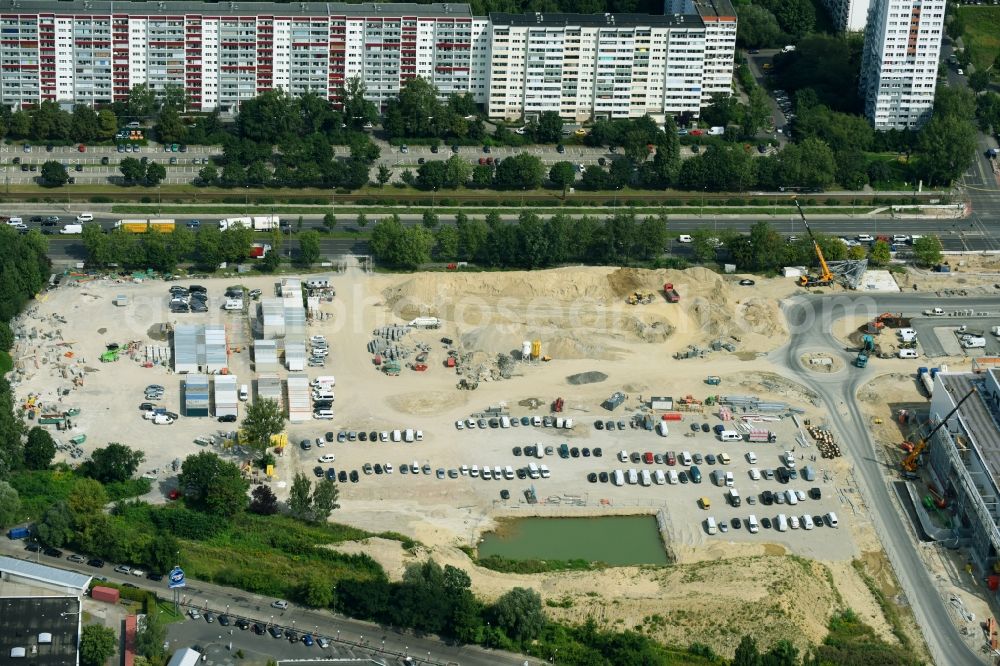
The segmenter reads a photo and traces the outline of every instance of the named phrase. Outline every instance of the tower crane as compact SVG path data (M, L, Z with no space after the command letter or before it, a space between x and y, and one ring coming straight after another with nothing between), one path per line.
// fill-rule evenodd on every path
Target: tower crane
M922 438L920 441L904 459L902 462L903 469L908 472L914 472L917 468L917 462L920 455L929 445L934 435L958 410L965 401L975 393L977 390L974 386L955 406L929 433L926 437Z

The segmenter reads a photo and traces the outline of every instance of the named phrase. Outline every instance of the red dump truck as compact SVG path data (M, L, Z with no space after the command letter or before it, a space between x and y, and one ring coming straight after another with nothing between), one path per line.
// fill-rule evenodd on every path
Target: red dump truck
M673 303L679 302L680 298L678 292L674 288L673 283L665 283L663 288L664 294L668 302Z

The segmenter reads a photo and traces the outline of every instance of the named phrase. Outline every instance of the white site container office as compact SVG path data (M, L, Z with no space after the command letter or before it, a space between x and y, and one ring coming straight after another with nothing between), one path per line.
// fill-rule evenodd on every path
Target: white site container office
M308 377L303 373L289 373L287 380L288 407L289 421L295 423L308 422L312 417L312 405Z
M215 416L238 416L238 396L237 377L234 375L218 375L214 379Z

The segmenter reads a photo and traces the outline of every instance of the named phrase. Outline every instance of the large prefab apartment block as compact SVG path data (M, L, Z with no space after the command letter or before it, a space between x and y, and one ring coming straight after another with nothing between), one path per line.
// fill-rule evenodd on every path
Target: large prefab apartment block
M0 103L16 108L33 107L44 101L101 106L127 101L131 88L142 83L160 93L169 86L184 89L191 111L236 112L242 102L275 88L293 95L315 93L338 105L345 84L356 77L364 84L367 97L382 109L412 77L422 77L435 86L442 100L455 93L469 95L495 118L518 118L552 110L571 120L698 112L714 92L731 92L737 16L729 0L671 0L664 15L616 14L496 14L474 17L467 3L380 3L164 2L27 0L9 3L0 19Z

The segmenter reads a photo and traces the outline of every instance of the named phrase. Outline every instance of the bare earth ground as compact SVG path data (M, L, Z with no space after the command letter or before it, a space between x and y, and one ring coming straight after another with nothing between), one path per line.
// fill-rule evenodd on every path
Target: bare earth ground
M613 418L627 418L642 397L720 392L752 394L801 406L816 424L824 417L801 387L775 376L761 355L785 343L787 334L777 301L796 292L791 280L758 280L755 287L737 286L738 276L722 276L702 269L664 271L570 268L526 273L366 275L356 270L330 276L338 297L323 308L329 317L309 325L309 334L324 333L331 342L331 361L325 369L309 368L310 375L336 374L336 421L289 425L289 440L322 437L324 430L422 428L426 439L418 444L332 444L336 469L360 469L364 462L417 463L447 468L463 464L518 465L510 446L536 442L605 448L605 458L547 459L553 478L538 483L539 506L516 500L523 482L493 483L467 478L441 481L431 476L363 476L360 484L343 484L337 520L373 531L396 530L422 542L417 554L470 570L476 591L489 599L518 584L534 586L547 600L572 602L570 608L547 608L552 615L576 621L589 614L608 626L643 628L655 637L685 643L698 639L729 655L743 632L753 632L764 645L781 636L802 644L822 640L828 615L837 608L852 607L889 641L893 638L877 604L849 562L881 550L852 480L850 460L824 461L824 501L809 512L838 511L841 529L705 536L693 499L712 490L721 518L728 516L719 490L706 486L622 487L588 485L585 473L617 467L614 451L672 448L715 453L723 447L710 433L683 438L687 423L676 424L666 441L640 430L611 434L593 429L594 417L612 418L598 405L615 390L629 397ZM21 320L22 330L41 335L16 346L18 398L37 392L43 401L82 408L71 432L55 434L62 440L86 432L85 451L118 440L147 452L142 471L160 470L150 501L159 501L175 481L168 463L201 450L193 440L231 425L184 416L173 426L155 426L137 416L145 384L166 385L165 406L179 412L180 378L163 366L144 368L128 357L106 365L97 360L106 343L138 340L142 346L168 344L150 339L151 327L159 323L224 321L231 339L230 371L243 383L252 383L245 316L219 311L225 286L240 283L272 294L275 278L255 277L197 280L210 291L209 314L170 315L165 283L99 280L65 286L49 293ZM669 567L620 567L597 572L508 575L476 567L458 547L474 545L499 515L592 515L620 512L652 513L660 509L667 518L668 549L679 564ZM375 327L404 323L418 314L442 317L441 330L413 332L401 344L430 344L429 370L389 377L377 371L365 348ZM498 353L519 350L523 341L539 339L551 362L518 363L510 380L484 380L475 391L458 391L454 371L444 368L443 336L453 339L458 349L485 363ZM514 414L543 415L558 395L578 425L572 432L535 428L500 431L457 431L453 421L504 403ZM320 451L291 448L278 465L275 490L282 499L294 471L310 472ZM342 549L369 552L397 577L410 557L396 543L376 540ZM705 358L676 361L671 356L693 345L706 349L714 339L735 343L737 352L711 352ZM569 385L567 376L594 370L608 375L599 384ZM658 293L651 305L627 306L625 296L640 288ZM775 467L780 447L757 445L762 466ZM679 305L661 298L663 282L672 282L683 297ZM793 429L788 420L776 426L782 448L792 443ZM747 466L740 450L733 453L734 469L745 484ZM110 300L119 293L130 296L130 306L117 309ZM721 388L704 385L708 374L722 376ZM498 489L510 486L513 500L501 503ZM74 372L83 375L83 386L72 387ZM706 408L694 420L714 418ZM730 515L750 514L746 506Z

